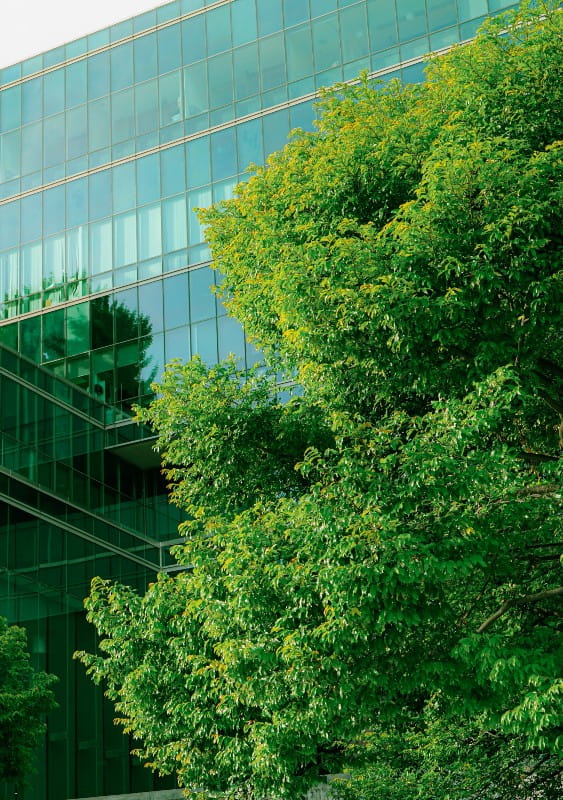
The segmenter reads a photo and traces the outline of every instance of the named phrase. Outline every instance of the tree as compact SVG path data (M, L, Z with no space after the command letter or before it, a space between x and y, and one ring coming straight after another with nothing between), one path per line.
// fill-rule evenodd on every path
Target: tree
M143 598L124 587L96 579L88 603L89 617L101 633L100 656L80 655L96 681L105 681L125 728L143 742L139 752L158 770L178 773L181 784L256 798L298 797L319 775L349 767L360 776L343 791L359 797L407 797L413 774L437 798L491 797L492 764L509 771L495 786L498 797L522 797L535 774L534 796L548 798L561 745L561 658L556 611L562 592L557 575L561 539L559 429L562 418L561 260L562 16L551 3L489 22L475 41L429 63L425 85L338 86L324 98L316 133L300 132L241 188L234 199L202 213L229 307L262 349L272 370L245 375L232 361L207 370L199 361L171 366L151 407L138 416L154 426L174 499L192 514L176 556L186 571L154 582ZM279 375L300 387L285 404L276 395ZM474 760L471 771L451 746L457 739ZM438 780L438 765L450 768L449 780Z
M36 746L45 728L42 716L56 706L53 692L51 687L56 680L55 676L42 672L35 672L30 663L30 657L27 649L26 632L24 628L8 625L5 619L0 617L0 780L11 782L18 787L22 787L25 783L26 778L32 770Z

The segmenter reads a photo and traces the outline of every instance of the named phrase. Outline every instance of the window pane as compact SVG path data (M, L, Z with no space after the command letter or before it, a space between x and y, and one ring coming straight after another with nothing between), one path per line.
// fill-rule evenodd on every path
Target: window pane
M371 51L377 51L395 45L398 41L396 18L394 4L390 4L382 0L367 0L367 6L369 33L371 42Z
M136 234L136 215L134 210L127 213L115 216L113 220L114 226L114 266L118 267L135 262L137 259Z
M206 21L208 48L208 55L211 56L231 48L230 6L226 6L210 11L205 15Z
M308 25L295 29L286 32L286 41L287 63L288 81L292 82L298 80L311 74L313 70L311 33Z
M44 279L45 283L44 288L48 288L63 283L65 274L65 237L63 233L49 237L44 240Z
M187 169L188 187L194 187L200 186L210 182L211 178L210 145L209 137L206 136L187 143Z
M132 43L127 43L111 49L111 86L113 92L130 86L134 83L133 76L133 47Z
M208 110L209 107L207 89L207 74L205 62L200 62L184 70L185 107L187 116L195 116Z
M89 317L90 303L81 303L76 305L68 307L67 312L66 332L67 338L67 355L74 355L88 351L90 346L89 337Z
M67 211L66 226L71 227L84 224L87 220L88 216L88 182L86 178L70 181L66 186L66 207Z
M0 130L5 131L13 129L21 124L21 87L20 85L7 89L0 93Z
M67 158L71 159L79 156L87 152L87 125L86 106L84 105L67 112L66 129L67 141Z
M86 224L80 226L72 230L67 231L66 237L67 249L67 275L69 280L76 280L88 276L88 232Z
M86 61L80 61L66 67L66 106L71 107L86 102Z
M42 287L42 246L40 242L36 242L22 248L21 282L22 294L30 294L41 291Z
M163 330L163 309L162 282L158 279L157 281L139 286L139 313L148 317L150 321L153 333Z
M183 21L181 25L182 44L183 54L183 63L187 65L205 58L206 54L206 41L205 22L204 15L200 15Z
M112 267L112 229L111 220L107 219L90 225L90 259L91 271L93 275L104 272Z
M215 284L215 272L209 267L203 267L189 273L190 299L190 314L192 322L196 322L202 320L215 316L215 298L211 291L211 286Z
M43 77L22 83L22 125L40 119L43 113Z
M132 137L134 133L133 100L133 94L132 90L126 90L113 96L112 101L112 142L119 142Z
M29 241L40 237L42 233L42 213L43 195L40 193L22 198L21 203L21 231L22 241Z
M90 104L88 113L89 131L89 149L92 151L110 146L110 103L109 98L103 98Z
M161 230L161 217L160 204L156 204L142 208L138 210L139 242L139 260L146 260L160 255L162 251Z
M284 39L282 33L260 41L261 80L263 91L282 85L286 80L285 52L284 45Z
M64 162L65 158L65 123L64 114L59 114L45 120L44 127L44 138L43 142L44 150L44 166L49 167Z
M65 223L65 186L59 186L45 192L44 197L44 233L47 234L64 229Z
M100 97L109 93L110 89L110 61L108 51L92 56L88 59L88 96L90 100Z
M211 135L211 140L213 180L218 180L236 174L237 170L236 155L235 130L231 128L216 133Z
M113 207L116 212L123 211L136 206L136 185L135 162L131 162L116 167L112 170L113 174Z
M167 329L176 327L188 324L189 318L188 273L170 277L163 281L164 295L164 315Z
M403 41L423 35L427 32L426 27L426 23L425 6L417 0L396 0L399 32L400 39Z
M231 54L228 53L209 59L208 64L209 88L209 101L211 109L231 103L233 99L233 86L232 63Z
M263 164L262 129L261 121L257 119L239 125L237 128L237 141L238 163L242 169L246 169L251 162L258 165Z
M178 25L174 25L158 31L158 56L159 72L162 74L179 68L181 64L180 30Z
M191 346L193 354L199 354L206 365L211 366L217 363L217 334L216 321L214 318L197 324L192 324L191 329Z
M135 92L136 130L136 135L142 135L158 128L158 96L157 81L154 80L136 87Z
M134 45L134 55L135 81L138 82L144 81L155 77L157 73L156 56L156 35L152 33L135 40Z
M177 122L183 119L183 108L181 82L181 73L178 71L159 79L159 93L160 123L162 127Z
M183 145L179 145L162 151L160 155L161 167L162 191L162 196L167 196L179 193L185 189L185 149Z
M255 40L257 36L256 11L256 0L238 0L232 11L232 27L233 47ZM275 15L275 11L270 12Z
M234 61L234 72L235 98L240 99L259 93L258 60L258 48L256 43L251 44L234 51L233 55Z
M159 158L157 153L140 159L137 162L137 196L139 205L152 201L160 197L160 179Z
M163 251L167 253L187 247L187 219L186 202L184 194L162 202L163 216Z
M336 14L328 16L312 23L315 65L316 71L322 71L340 63L340 53L338 29L338 18Z
M64 107L64 77L65 73L63 69L59 69L44 76L44 113L46 116L63 111Z
M42 153L42 124L38 122L25 126L22 130L22 174L29 174L41 169Z
M104 170L104 171L92 174L89 178L89 194L90 216L93 219L108 216L112 213L111 174L111 170Z
M366 55L368 51L367 26L365 8L364 6L357 6L345 10L340 13L340 24L343 58L344 62L353 61Z

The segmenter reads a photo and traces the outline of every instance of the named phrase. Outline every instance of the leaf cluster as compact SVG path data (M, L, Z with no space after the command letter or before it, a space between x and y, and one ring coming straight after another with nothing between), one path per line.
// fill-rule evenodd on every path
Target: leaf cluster
M104 681L126 729L142 742L138 751L154 769L177 773L182 786L255 799L299 798L321 775L350 768L354 779L342 791L353 797L519 798L552 798L561 746L560 603L562 386L561 271L562 14L550 3L489 24L475 42L432 62L423 86L338 86L323 99L316 133L299 133L240 189L235 199L202 213L229 307L266 354L271 369L243 374L232 360L208 369L199 360L171 366L158 389L160 397L138 417L155 428L173 499L192 515L176 553L182 571L174 577L160 577L142 598L127 588L96 580L86 607L102 636L99 656L80 654L95 680ZM290 402L281 402L275 384L282 378L299 386Z

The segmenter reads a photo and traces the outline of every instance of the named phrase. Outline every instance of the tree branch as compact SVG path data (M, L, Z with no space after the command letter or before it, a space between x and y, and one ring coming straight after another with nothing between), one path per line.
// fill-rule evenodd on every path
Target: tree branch
M510 608L515 605L520 605L545 599L558 596L563 594L563 587L556 588L547 590L519 598L515 598L505 601L498 610L491 615L488 619L483 622L477 630L478 634L484 632L487 628Z

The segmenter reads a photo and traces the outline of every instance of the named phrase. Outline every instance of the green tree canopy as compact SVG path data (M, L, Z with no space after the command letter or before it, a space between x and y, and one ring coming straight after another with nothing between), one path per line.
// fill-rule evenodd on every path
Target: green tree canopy
M488 23L475 41L431 62L423 86L340 85L323 98L316 132L301 132L238 190L236 198L203 213L228 307L263 351L272 370L247 375L231 361L208 370L199 361L171 366L151 407L138 415L155 428L175 500L192 513L177 558L186 571L174 577L161 576L142 598L125 587L95 580L87 606L103 638L99 656L80 655L95 679L105 681L126 729L143 742L139 751L157 770L176 771L182 784L257 798L297 797L323 773L357 769L359 778L343 790L358 796L478 798L527 796L532 778L537 798L551 796L556 759L561 749L561 650L556 611L560 597L560 426L563 420L561 315L563 16L549 4ZM286 403L277 396L279 377L300 387ZM456 740L472 764L451 748ZM507 775L494 783L494 765ZM409 794L415 781L423 794Z
M19 787L23 785L33 768L35 748L44 730L43 716L56 705L51 687L57 677L41 672L36 672L31 665L27 645L26 630L20 627L9 626L4 618L0 617L0 781L7 781Z

